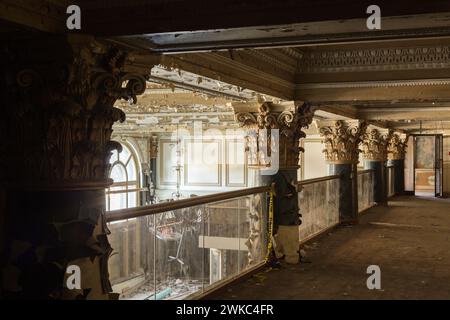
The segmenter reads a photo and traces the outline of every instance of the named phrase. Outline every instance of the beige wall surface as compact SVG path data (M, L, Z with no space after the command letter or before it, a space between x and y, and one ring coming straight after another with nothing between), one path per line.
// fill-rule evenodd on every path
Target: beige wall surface
M408 139L407 145L407 149L405 161L405 191L414 191L414 160L414 140L412 136Z
M326 176L328 175L328 166L325 160L325 157L323 152L324 146L321 138L308 138L303 140L303 146L305 150L302 156L301 170L302 174L301 176L301 180L316 178Z

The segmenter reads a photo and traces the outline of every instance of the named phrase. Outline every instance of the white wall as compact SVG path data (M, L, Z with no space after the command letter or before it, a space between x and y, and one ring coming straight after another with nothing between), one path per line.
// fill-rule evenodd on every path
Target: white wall
M189 138L183 139L181 143L181 190L184 196L188 196L192 193L199 195L215 192L220 192L245 188L252 186L253 179L252 176L253 172L247 168L243 139L238 139L217 135L218 136L205 137L202 141ZM168 136L166 137L160 137L159 142L157 185L160 195L164 198L170 197L171 193L175 190L177 178L175 167L177 163L176 154L177 144Z
M319 135L311 135L307 138L302 140L302 145L305 151L301 156L300 180L303 180L321 177L328 175L328 166L325 160L325 156L323 152L324 146L321 139Z

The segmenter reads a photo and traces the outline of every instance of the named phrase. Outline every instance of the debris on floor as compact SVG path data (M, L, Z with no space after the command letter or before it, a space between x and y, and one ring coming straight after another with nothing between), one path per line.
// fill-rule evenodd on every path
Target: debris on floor
M127 300L168 300L181 299L201 290L203 284L198 280L194 280L174 279L163 282L157 282L155 291L155 284L153 278L143 283L135 289L121 295L120 299Z

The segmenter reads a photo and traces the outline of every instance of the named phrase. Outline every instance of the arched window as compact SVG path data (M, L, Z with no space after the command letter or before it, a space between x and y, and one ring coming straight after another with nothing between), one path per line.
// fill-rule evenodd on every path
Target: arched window
M122 143L123 150L120 154L115 150L112 155L110 161L111 166L109 176L115 182L106 190L106 210L114 210L135 207L138 205L139 197L139 191L140 185L137 159L133 151L129 147Z

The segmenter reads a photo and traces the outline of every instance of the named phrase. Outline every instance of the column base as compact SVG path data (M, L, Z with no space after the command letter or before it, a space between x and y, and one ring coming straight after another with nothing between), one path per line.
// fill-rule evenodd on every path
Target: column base
M276 244L275 251L277 259L278 258L284 257L286 263L291 264L296 264L300 262L299 249L299 227L295 225L291 226L287 226L279 225L277 234L275 238Z
M107 260L112 250L107 239L107 231L103 216L105 201L104 190L82 191L26 191L8 190L5 221L6 242L4 255L5 259L2 267L3 283L2 294L8 299L109 299L108 293L112 290L109 281ZM80 268L81 287L73 289L67 288L67 279L71 274L65 273L69 265L74 265Z

